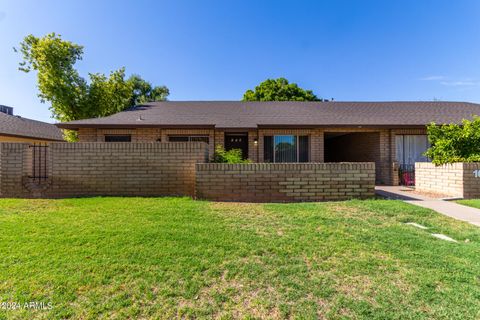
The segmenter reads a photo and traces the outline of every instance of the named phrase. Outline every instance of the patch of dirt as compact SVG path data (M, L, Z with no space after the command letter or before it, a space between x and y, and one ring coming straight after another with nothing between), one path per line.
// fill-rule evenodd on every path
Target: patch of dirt
M411 195L416 195L423 196L435 199L450 198L452 197L450 196L445 194L434 192L430 192L415 190L417 189L405 187L400 190L406 192L413 194Z

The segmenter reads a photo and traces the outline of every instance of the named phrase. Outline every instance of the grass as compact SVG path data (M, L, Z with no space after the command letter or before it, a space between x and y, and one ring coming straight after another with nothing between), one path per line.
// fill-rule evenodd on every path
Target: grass
M467 200L457 200L456 202L460 204L480 209L480 199L471 199Z
M292 204L232 204L195 201L185 198L89 198L56 200L0 200L0 302L50 302L54 308L43 310L0 310L0 319L51 318L93 319L102 318L228 318L425 319L475 319L480 317L480 233L478 228L402 202L382 200ZM452 243L434 238L429 233L443 233L460 241ZM411 221L430 227L427 231L403 224Z

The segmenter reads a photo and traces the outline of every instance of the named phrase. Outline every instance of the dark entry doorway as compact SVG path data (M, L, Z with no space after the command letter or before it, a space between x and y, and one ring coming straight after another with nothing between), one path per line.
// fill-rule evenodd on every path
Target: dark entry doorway
M225 133L225 150L228 151L232 149L240 149L242 152L242 158L247 160L248 156L248 133Z

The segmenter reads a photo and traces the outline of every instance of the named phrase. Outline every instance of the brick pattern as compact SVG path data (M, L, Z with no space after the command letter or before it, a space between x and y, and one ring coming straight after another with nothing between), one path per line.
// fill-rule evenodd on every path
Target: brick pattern
M271 202L310 201L339 200L355 198L368 198L374 196L375 174L375 163L317 163L283 164L260 163L252 164L209 164L196 164L196 196L201 199L224 201Z
M325 161L324 152L325 154L324 137L325 132L334 132L357 133L374 133L379 136L370 142L379 146L369 148L375 152L374 159L376 166L376 183L380 184L393 185L398 184L398 179L397 174L394 170L395 154L395 134L426 134L426 129L413 129L407 128L401 129L385 129L363 128L352 127L350 128L328 127L323 128L301 129L261 129L248 131L249 141L249 159L255 162L260 163L264 162L263 147L263 137L266 135L281 135L285 134L300 135L308 135L310 138L310 162L321 163ZM162 142L168 142L168 135L181 134L197 134L208 135L210 139L209 150L209 158L212 159L214 151L216 145L224 145L224 137L225 131L217 129L172 129L150 128L124 129L101 129L81 128L79 131L79 138L81 142L104 142L104 134L132 134L132 142L155 142L160 138ZM254 138L258 138L258 144L254 144ZM365 159L357 159L360 161Z
M0 197L29 197L30 193L27 189L23 188L23 177L28 174L27 168L28 170L27 161L28 161L27 152L29 144L25 143L0 143Z
M4 143L0 144L0 197L68 197L101 195L122 196L157 196L176 195L193 196L195 183L195 164L207 160L207 147L205 143L198 142L190 143L50 143L48 164L49 179L40 185L27 178L31 159L28 144L13 144Z
M416 190L426 192L433 192L443 194L454 197L464 197L464 163L459 163L449 164L440 166L436 166L432 163L420 162L415 163L415 186Z
M467 199L480 198L480 177L476 177L475 171L480 170L480 163L463 163L463 198Z
M431 163L415 163L416 189L420 191L435 192L447 195L453 197L459 197L467 199L480 198L480 178L477 178L473 171L480 170L480 163L456 163L437 166Z

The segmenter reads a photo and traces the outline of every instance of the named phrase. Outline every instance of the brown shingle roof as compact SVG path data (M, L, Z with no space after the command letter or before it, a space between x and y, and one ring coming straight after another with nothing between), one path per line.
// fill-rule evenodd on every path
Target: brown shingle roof
M44 139L47 140L63 140L62 131L54 125L47 123L12 115L8 115L4 113L0 112L0 133L5 135L23 137Z
M178 102L169 101L145 104L107 117L81 120L57 124L61 128L77 129L83 127L185 127L189 126L227 128L255 128L263 126L399 126L423 126L431 122L442 123L458 123L463 119L469 119L474 115L480 115L480 104L461 102L293 102L250 102L228 101L206 101Z

